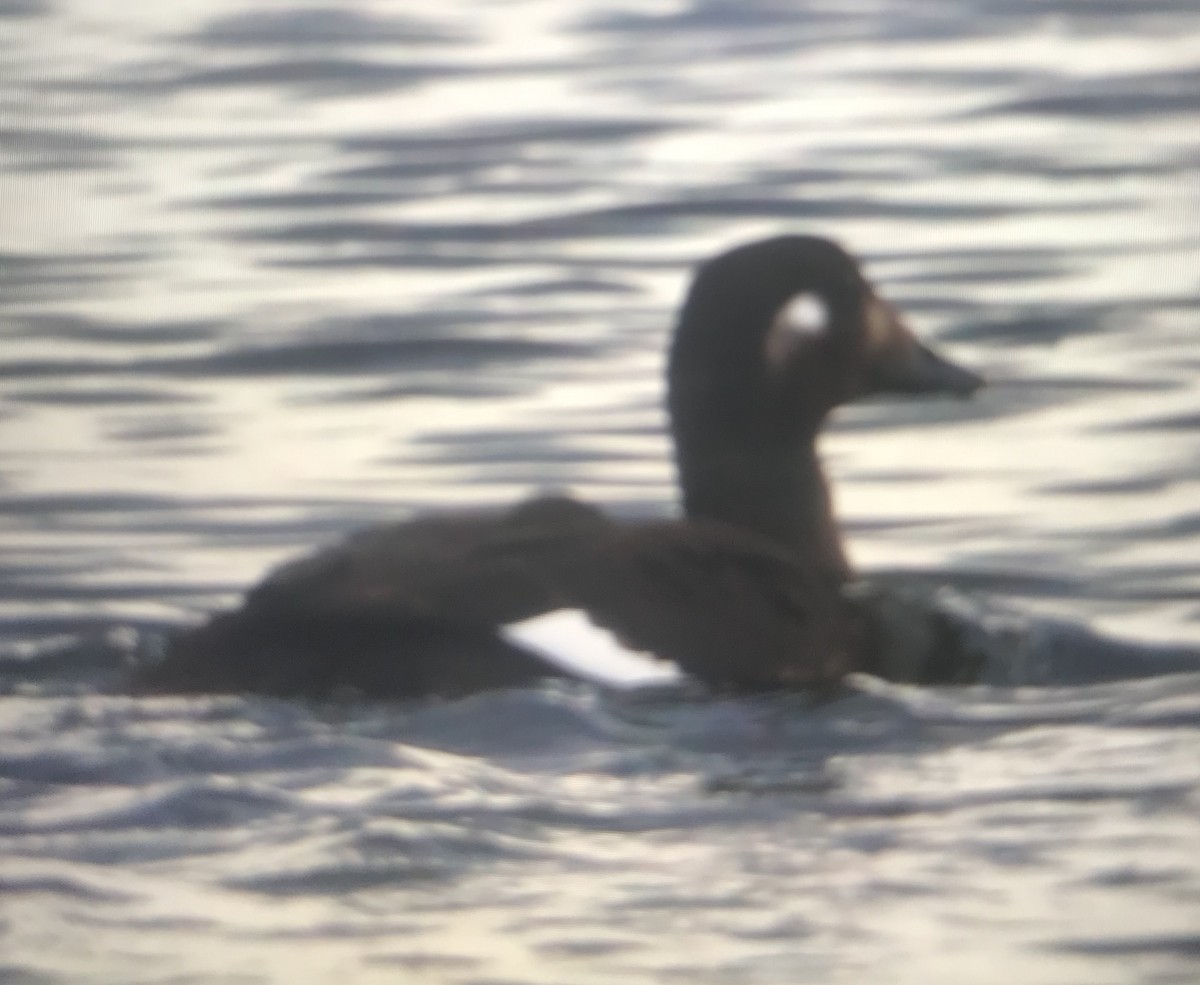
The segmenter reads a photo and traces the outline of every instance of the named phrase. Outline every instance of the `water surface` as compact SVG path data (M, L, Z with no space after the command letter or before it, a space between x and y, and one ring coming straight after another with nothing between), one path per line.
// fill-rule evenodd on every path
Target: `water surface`
M0 638L1 978L25 982L307 981L552 982L1187 982L1197 977L1200 677L1182 672L1200 642L1200 226L1200 13L1184 1L922 2L456 3L187 3L142 7L14 0L0 4ZM490 695L448 705L309 707L250 699L136 700L105 692L121 659L163 630L232 600L270 564L364 523L434 507L505 502L538 488L567 488L628 515L668 515L676 508L659 396L663 346L690 267L734 242L792 230L830 235L849 246L921 333L992 380L973 403L869 404L845 410L823 445L854 559L864 569L953 590L973 620L1007 644L1010 678L967 689L906 689L861 680L853 697L816 708L797 698L681 703L567 687Z

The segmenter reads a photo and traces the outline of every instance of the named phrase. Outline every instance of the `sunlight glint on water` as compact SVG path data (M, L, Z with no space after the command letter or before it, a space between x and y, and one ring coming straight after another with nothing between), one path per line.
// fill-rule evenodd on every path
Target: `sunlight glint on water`
M1196 980L1199 682L1193 670L1200 629L1198 254L1200 14L1176 0L932 4L479 2L298 4L210 0L140 6L18 0L0 5L6 121L0 148L0 693L0 980L50 982L614 982L1182 983ZM615 698L585 687L505 692L437 705L312 707L240 698L135 700L112 693L124 662L156 647L160 629L230 602L272 564L357 526L426 509L506 503L539 488L567 488L626 515L668 516L676 507L660 402L663 349L690 267L730 243L789 230L831 235L849 246L921 334L991 380L974 402L870 403L841 411L823 445L855 562L940 591L1001 651L992 686L934 689L859 682L853 696L815 705L795 696L699 702Z

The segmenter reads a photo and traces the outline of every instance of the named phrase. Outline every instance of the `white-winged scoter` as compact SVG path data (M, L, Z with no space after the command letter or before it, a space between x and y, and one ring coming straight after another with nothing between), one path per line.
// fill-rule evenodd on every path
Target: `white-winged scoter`
M839 404L880 392L972 394L983 381L920 344L843 249L826 238L786 235L735 248L701 265L691 283L670 348L667 401L685 516L680 520L624 524L581 502L562 496L539 496L503 512L435 515L364 530L340 544L284 565L248 593L242 605L172 639L163 661L139 671L135 685L141 692L249 692L318 698L350 689L373 698L447 696L528 683L557 671L513 641L500 627L559 608L578 608L630 646L676 663L691 676L714 687L743 690L828 686L853 670L880 669L878 629L867 626L846 586L851 578L814 442L829 412Z

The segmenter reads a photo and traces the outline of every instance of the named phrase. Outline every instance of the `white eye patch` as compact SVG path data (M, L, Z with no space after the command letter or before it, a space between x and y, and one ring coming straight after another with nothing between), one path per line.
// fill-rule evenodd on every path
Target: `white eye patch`
M823 334L828 328L829 314L826 304L817 294L805 292L795 296L784 305L777 316L777 321L782 320L788 329L797 334L813 336Z
M772 369L782 369L801 344L821 337L828 331L830 319L829 310L824 300L817 294L810 292L802 292L789 299L778 311L764 339L764 355L768 366Z

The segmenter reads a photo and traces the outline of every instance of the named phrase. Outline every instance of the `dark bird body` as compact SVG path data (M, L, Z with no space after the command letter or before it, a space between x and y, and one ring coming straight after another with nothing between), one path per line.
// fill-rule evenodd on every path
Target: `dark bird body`
M855 669L878 669L879 633L844 589L851 578L815 449L816 437L831 408L865 394L888 391L971 393L982 381L922 347L837 245L814 237L780 237L731 250L699 268L672 341L668 368L668 402L685 515L678 521L620 524L594 508L563 496L532 499L504 512L435 515L362 531L338 545L280 567L247 594L242 606L174 639L163 662L140 673L140 690L176 692L254 692L288 696L322 696L349 689L374 697L453 695L527 683L556 672L543 661L506 640L499 627L559 608L580 608L631 646L671 661L709 685L744 690L829 685Z

